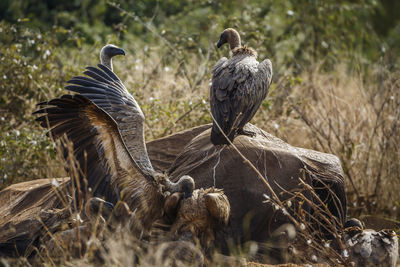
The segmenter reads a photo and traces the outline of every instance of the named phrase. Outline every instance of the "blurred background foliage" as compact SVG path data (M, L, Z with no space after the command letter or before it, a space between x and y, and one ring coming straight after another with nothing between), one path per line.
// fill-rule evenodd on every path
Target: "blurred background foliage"
M234 1L196 0L136 1L76 0L68 1L46 0L2 0L0 4L0 136L0 189L12 183L29 179L64 175L61 162L57 160L52 143L34 121L35 104L63 94L65 82L73 76L82 72L85 66L97 64L99 51L104 44L113 43L125 49L128 56L115 60L115 70L141 105L146 117L146 136L148 141L194 126L210 122L208 99L208 90L211 68L220 57L229 55L227 46L217 51L215 45L223 28L233 27L239 30L243 43L256 49L260 59L271 58L274 69L274 79L269 95L252 122L292 144L335 154L341 159L348 184L352 214L381 213L397 218L399 201L387 188L398 188L400 163L398 120L399 116L398 93L400 76L398 70L400 47L400 1L382 0L357 0L351 1L321 0L264 0Z
M378 60L382 53L399 53L400 12L400 2L388 0L324 1L316 0L288 1L263 0L239 1L186 0L148 1L119 1L114 4L129 12L131 16L127 16L119 9L114 7L112 3L105 0L90 0L62 2L54 0L41 1L5 0L0 3L0 19L9 23L18 23L22 21L26 27L44 32L49 31L74 31L79 37L71 45L103 43L110 40L110 35L115 35L119 42L134 41L153 43L162 40L148 28L152 28L174 45L185 44L185 49L190 48L207 50L210 40L210 35L228 26L238 28L244 36L246 43L258 48L262 54L277 55L279 59L287 64L297 64L300 68L317 59L324 59L331 63L335 62L338 58L346 57L350 60L357 56L361 56L366 60ZM67 36L57 35L59 41L66 41Z

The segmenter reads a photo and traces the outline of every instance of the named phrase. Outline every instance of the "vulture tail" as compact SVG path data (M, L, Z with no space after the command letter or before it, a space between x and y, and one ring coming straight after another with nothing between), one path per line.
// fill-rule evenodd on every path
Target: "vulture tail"
M216 129L213 127L212 126L211 133L211 141L213 144L214 145L222 145L224 144L229 145L229 143L225 136L224 136L218 128ZM228 136L228 138L232 143L235 136L235 131Z

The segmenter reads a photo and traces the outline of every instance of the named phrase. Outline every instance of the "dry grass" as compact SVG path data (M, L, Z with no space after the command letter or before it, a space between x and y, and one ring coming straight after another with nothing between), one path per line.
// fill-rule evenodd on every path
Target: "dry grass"
M280 79L277 84L282 96L286 98L283 102L281 115L268 122L260 118L269 112L263 110L255 117L255 122L268 131L277 127L275 134L293 145L309 148L333 154L340 158L346 179L349 200L350 215L355 216L362 214L378 214L398 218L398 201L396 192L399 188L400 166L399 154L400 132L398 125L400 113L400 74L387 71L384 66L378 66L366 75L348 72L344 66L339 66L336 71L329 73L323 73L317 69L305 74L294 80L285 78Z
M400 161L399 157L400 131L398 125L400 114L400 72L389 70L383 65L373 65L361 72L349 70L345 65L338 65L333 71L326 73L315 64L309 71L296 76L286 76L276 73L269 95L252 121L256 125L293 145L334 154L340 158L345 173L350 216L357 217L362 214L370 214L399 219L399 205L397 194L400 184ZM126 48L128 55L124 58L115 59L114 69L141 106L146 116L146 140L149 141L188 128L210 122L208 98L209 82L212 66L215 62L210 55L215 55L213 49L204 55L200 53L177 57L172 52L156 46L146 48L133 45ZM135 245L136 243L123 237L114 241L110 241L109 256L110 264L114 266L130 264L135 261L135 253L145 253ZM63 172L62 164L53 157L44 157L39 165L35 165L33 175L38 178L60 176ZM97 61L97 50L86 47L82 53L92 55L90 61L86 58L71 58L60 73L67 80L78 72L72 67L78 65L81 71L85 65L94 65ZM314 252L323 254L332 263L341 257L329 247L316 243ZM314 226L300 226L302 241L320 238L313 235ZM18 124L18 128L28 132L31 127L36 129L32 117L28 116L28 120ZM62 94L59 89L48 92L42 92L40 97L47 99ZM87 255L76 262L64 262L65 265L83 264L92 261ZM318 221L326 225L326 211L322 210ZM29 113L34 110L34 100L27 103ZM51 86L38 78L35 82L43 86ZM28 149L21 149L14 153L34 153ZM40 135L35 134L27 139L37 138L42 142ZM44 148L32 144L37 150ZM332 226L331 230L334 235L336 230ZM45 147L49 152L53 147ZM50 75L57 75L53 70Z

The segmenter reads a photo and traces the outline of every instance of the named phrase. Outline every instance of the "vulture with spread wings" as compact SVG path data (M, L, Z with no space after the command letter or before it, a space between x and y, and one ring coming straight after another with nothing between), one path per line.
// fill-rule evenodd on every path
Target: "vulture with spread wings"
M64 158L69 161L71 152L79 165L75 172L70 171L70 176L77 176L75 188L86 198L88 194L95 196L103 197L108 201L114 203L120 200L125 201L136 214L138 225L143 229L149 229L153 221L162 215L162 209L165 197L168 193L182 192L185 197L191 196L194 188L194 180L188 176L184 176L176 183L172 183L167 176L155 171L148 157L144 137L144 116L138 104L117 76L106 66L99 64L98 68L88 67L84 73L89 77L79 76L75 77L68 82L66 89L80 94L72 95L68 94L46 102L38 103L42 108L34 113L42 115L36 119L42 127L49 129L48 135L58 139L65 134L72 145L72 149L68 149L68 145L63 145ZM87 187L89 192L85 191Z
M210 98L211 112L214 119L211 134L211 140L214 145L229 144L224 135L225 134L229 139L231 143L237 134L253 135L255 133L246 132L243 128L246 123L250 121L257 111L268 92L272 77L272 65L270 60L266 59L260 63L257 60L257 53L252 49L245 46L241 46L240 36L238 32L232 28L228 28L222 33L217 46L219 49L223 44L228 43L232 52L232 57L228 60L225 56L219 60L213 68L212 73L212 78L210 90Z

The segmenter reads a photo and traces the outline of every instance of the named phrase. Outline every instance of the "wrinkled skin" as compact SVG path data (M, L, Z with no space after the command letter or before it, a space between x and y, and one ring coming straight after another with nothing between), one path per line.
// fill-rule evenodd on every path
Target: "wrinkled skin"
M251 240L262 242L268 240L272 231L289 220L280 212L276 212L271 205L264 203L263 193L271 197L270 192L255 173L231 147L214 147L210 141L210 125L205 125L148 143L149 156L156 167L164 171L170 163L168 171L173 182L186 173L195 179L196 188L207 188L212 186L223 189L231 205L231 216L230 225L225 236L220 239L222 248L225 253L227 248L225 242L229 239L238 244ZM328 191L324 189L316 191L320 198L327 202L332 214L338 217L339 224L343 223L346 217L346 203L344 177L340 163L336 156L315 151L294 147L252 125L245 126L245 128L256 133L256 137L240 136L233 142L238 148L255 166L268 181L276 194L282 193L282 188L289 191L299 191L299 177L305 177L305 182L314 187L322 185L318 179L329 185L340 201L336 209L331 197L327 199ZM310 207L304 205L304 209L310 211ZM284 194L280 196L283 199L289 196ZM309 171L305 174L302 172L305 168ZM309 199L313 198L306 194Z

